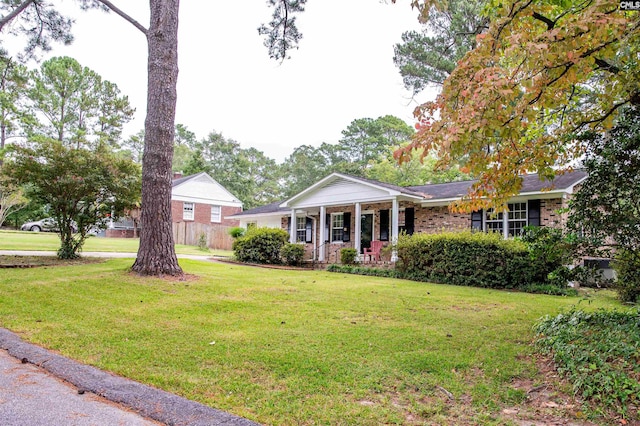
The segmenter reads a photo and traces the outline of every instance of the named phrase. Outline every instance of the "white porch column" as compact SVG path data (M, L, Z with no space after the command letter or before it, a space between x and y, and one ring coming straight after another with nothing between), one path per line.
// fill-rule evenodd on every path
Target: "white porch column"
M360 260L361 244L361 203L357 202L355 204L355 224L354 247L357 253L356 256L357 259Z
M319 238L317 238L318 256L318 261L323 262L325 259L325 255L326 249L325 244L326 234L325 236L326 222L326 206L320 206L320 221Z
M397 251L395 245L397 244L399 232L399 204L397 198L392 199L392 228L391 241L394 247L392 251L391 260L393 262L397 261Z
M289 228L290 234L290 243L296 243L296 232L297 228L296 219L296 213L295 209L292 209L291 211L290 230Z

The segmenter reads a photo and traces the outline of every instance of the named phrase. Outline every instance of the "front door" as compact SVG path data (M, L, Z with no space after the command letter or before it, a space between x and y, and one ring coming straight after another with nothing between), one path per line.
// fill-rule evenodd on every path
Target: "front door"
M361 254L364 248L369 248L370 244L373 239L373 213L366 213L361 215Z

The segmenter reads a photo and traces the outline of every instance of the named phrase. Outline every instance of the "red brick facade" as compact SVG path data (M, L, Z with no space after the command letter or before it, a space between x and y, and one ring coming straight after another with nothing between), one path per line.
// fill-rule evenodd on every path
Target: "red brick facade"
M171 200L172 218L172 223L191 222L213 225L219 225L231 227L235 226L239 226L239 220L235 219L225 219L226 216L232 215L242 211L242 207L221 206L221 222L211 222L211 205L207 204L193 203L194 207L194 218L191 220L184 220L184 201Z
M453 213L445 206L425 207L409 202L400 202L399 206L400 210L399 220L401 226L404 219L404 208L414 208L414 233L437 233L445 231L454 231L471 229L471 214ZM339 252L341 248L353 247L355 239L355 205L327 207L326 214L337 213L351 213L350 235L349 242L330 242L324 243L324 236L325 230L320 228L320 216L314 216L316 233L313 244L305 244L306 258L312 258L314 250L318 245L317 240L324 244L325 258L329 263L339 262ZM540 226L558 227L566 223L567 217L566 209L567 201L561 198L540 200ZM374 212L374 239L379 239L380 233L380 210L391 210L392 205L389 201L385 203L367 204L361 204L361 211ZM281 220L282 228L288 231L289 218L285 215ZM392 235L389 231L389 240Z

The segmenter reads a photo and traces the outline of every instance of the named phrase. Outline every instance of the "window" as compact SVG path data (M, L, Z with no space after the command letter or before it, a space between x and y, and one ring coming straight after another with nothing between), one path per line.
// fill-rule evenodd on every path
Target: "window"
M503 213L495 214L494 209L488 209L486 213L485 226L485 230L488 232L494 232L503 233L504 225L504 217Z
M343 213L335 213L331 215L331 242L339 241L343 241L344 231L344 217Z
M488 209L485 216L485 230L488 232L497 232L501 233L506 237L512 237L521 235L524 227L527 226L527 202L520 202L516 203L509 203L508 206L509 212L495 214L493 209Z
M252 229L257 228L257 221L250 221L252 222L247 222L246 226L247 230L248 230Z
M183 205L183 219L186 220L194 220L194 203L190 203L184 202Z
M299 242L303 242L303 244L306 240L306 217L296 217L296 241Z
M211 222L220 223L221 221L221 206L213 206L212 204L211 209Z
M523 228L527 226L527 204L525 201L520 203L516 203L508 204L509 208L508 217L508 236L512 237L517 236L522 234Z

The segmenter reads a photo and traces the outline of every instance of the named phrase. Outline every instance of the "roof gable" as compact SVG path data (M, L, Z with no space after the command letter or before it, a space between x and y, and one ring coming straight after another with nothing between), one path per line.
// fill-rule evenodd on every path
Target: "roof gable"
M240 201L224 187L204 171L199 173L177 179L172 182L172 199L193 202L198 202L208 204L216 204L240 206L242 205Z
M290 198L280 205L281 207L300 208L322 205L336 205L352 203L355 200L362 202L378 201L388 199L391 197L404 195L411 198L420 199L421 195L413 191L397 186L359 177L338 173L333 173L305 190Z

